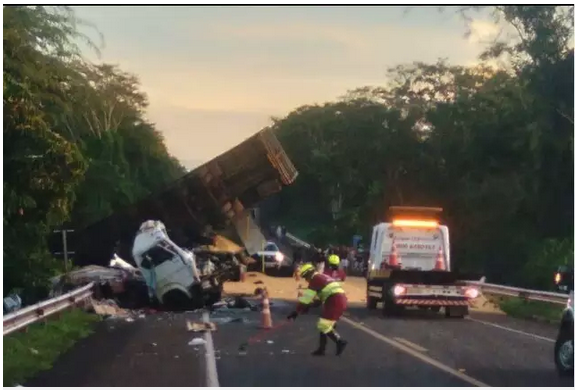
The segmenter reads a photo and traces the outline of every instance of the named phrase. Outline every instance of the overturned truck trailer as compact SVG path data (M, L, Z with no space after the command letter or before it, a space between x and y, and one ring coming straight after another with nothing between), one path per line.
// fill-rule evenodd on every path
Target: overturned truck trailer
M207 163L191 171L160 192L152 195L122 210L118 210L108 217L83 229L77 229L74 245L76 265L100 264L107 265L114 252L127 260L132 258L131 249L136 233L143 222L149 220L163 221L169 234L176 244L183 247L190 247L211 243L206 234L207 230L235 232L235 220L247 216L246 209L294 182L298 173L274 135L269 129L265 129ZM230 238L243 244L238 235Z

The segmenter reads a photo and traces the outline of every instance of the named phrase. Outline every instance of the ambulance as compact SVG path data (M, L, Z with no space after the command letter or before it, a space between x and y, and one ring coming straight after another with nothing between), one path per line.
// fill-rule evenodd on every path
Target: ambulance
M382 302L384 315L391 315L399 312L408 307L416 307L437 312L443 308L447 317L462 318L468 314L469 303L479 295L478 289L467 284L466 280L477 280L476 276L456 273L451 270L450 245L449 228L439 223L442 208L422 207L406 207L394 206L389 209L391 221L374 225L369 252L367 279L367 309L374 309Z

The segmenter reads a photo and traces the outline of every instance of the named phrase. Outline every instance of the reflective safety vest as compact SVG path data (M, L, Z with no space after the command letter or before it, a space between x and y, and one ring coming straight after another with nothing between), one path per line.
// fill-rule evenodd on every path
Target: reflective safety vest
M340 293L345 293L339 282L324 274L316 273L310 282L308 287L299 299L299 302L304 305L308 305L311 304L317 295L323 304L330 296Z

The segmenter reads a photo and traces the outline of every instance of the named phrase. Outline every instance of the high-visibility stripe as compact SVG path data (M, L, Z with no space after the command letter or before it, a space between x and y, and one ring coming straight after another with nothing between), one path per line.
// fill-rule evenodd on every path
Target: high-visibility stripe
M382 298L382 293L370 291L368 292L368 296L380 298Z
M346 292L341 288L341 285L337 282L331 282L322 289L319 293L320 298L323 304L323 302L325 302L328 297L337 293L342 293Z
M317 294L316 293L315 291L310 289L306 289L299 298L299 302L305 305L309 305L313 300Z
M396 299L395 302L396 304L407 305L433 306L466 306L470 303L466 300L459 300L461 301L453 300L438 300L416 299Z
M368 286L368 290L372 291L381 292L382 292L383 287L381 286Z
M325 334L329 333L333 328L336 322L336 321L331 320L322 318L320 318L317 323L317 327L319 331Z

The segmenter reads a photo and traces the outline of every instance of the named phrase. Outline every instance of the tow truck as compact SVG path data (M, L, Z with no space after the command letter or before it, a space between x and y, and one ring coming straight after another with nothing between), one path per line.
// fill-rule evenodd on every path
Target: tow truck
M379 302L383 303L383 314L388 315L399 313L406 307L417 307L438 312L444 307L446 316L462 318L468 314L469 302L479 295L478 289L467 284L466 280L477 280L477 276L458 273L451 270L449 230L447 226L440 224L439 217L443 210L435 207L411 207L393 206L389 208L391 221L374 225L369 253L367 280L367 309L376 309Z

